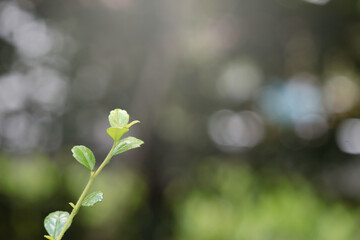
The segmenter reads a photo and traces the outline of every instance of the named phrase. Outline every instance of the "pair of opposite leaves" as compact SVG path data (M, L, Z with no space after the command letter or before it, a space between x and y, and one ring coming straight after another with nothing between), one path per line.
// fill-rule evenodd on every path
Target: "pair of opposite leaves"
M111 127L107 129L108 135L114 140L115 146L114 150L111 157L140 146L144 142L134 137L129 137L122 139L120 138L128 132L130 127L135 124L140 122L136 120L129 123L129 117L128 113L124 110L119 109L115 109L110 112L109 118L109 122ZM91 171L93 171L95 164L95 158L93 152L88 148L82 145L74 146L71 150L75 159Z

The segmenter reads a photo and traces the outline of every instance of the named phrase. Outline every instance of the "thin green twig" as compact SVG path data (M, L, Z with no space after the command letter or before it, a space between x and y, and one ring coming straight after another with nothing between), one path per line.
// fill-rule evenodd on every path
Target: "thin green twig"
M56 240L61 240L67 229L70 225L71 224L73 219L78 212L85 197L93 182L96 177L104 167L104 166L108 164L113 155L113 152L115 148L116 144L117 143L114 143L111 149L106 157L102 163L95 172L91 172L90 178L89 178L88 182L85 187L77 202L70 215L60 234Z

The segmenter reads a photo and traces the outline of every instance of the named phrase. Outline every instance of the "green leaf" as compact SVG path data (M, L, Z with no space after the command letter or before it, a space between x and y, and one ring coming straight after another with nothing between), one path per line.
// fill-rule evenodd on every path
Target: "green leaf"
M128 123L129 121L129 117L128 113L124 110L119 109L115 109L110 112L109 118L109 122L111 126L112 127L117 128L121 128L125 127Z
M141 146L144 142L141 140L134 137L128 137L119 141L114 150L112 156L114 156L124 152Z
M58 237L65 226L66 223L69 217L69 213L68 212L60 211L50 213L45 219L44 222L44 226L49 235L55 239ZM70 223L68 227L72 224Z
M141 123L140 122L139 120L135 120L130 123L126 125L128 126L125 127L129 128L133 125L137 123Z
M108 134L115 142L119 140L123 135L129 131L129 129L127 128L122 128L110 127L112 128L108 128L107 131Z
M96 191L86 196L83 201L81 205L87 207L91 207L95 205L95 204L103 201L103 193L100 191Z
M80 145L78 146L74 146L72 149L73 156L76 160L87 168L91 171L92 171L95 165L95 159L94 155L90 149L84 146Z

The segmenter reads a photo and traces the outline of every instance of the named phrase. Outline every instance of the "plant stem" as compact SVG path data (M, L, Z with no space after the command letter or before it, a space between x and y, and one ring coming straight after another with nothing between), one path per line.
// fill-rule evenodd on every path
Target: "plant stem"
M107 165L112 157L113 152L117 144L117 142L114 142L114 143L110 151L107 156L102 163L98 168L94 174L93 175L94 179L96 177L105 166L106 165Z
M112 157L112 155L116 145L115 141L111 149L106 157L102 163L95 172L91 172L90 178L89 178L88 182L85 187L77 202L70 215L60 234L56 240L61 240L67 229L70 225L71 224L73 219L78 212L81 206L82 202L86 195L93 182L96 177L104 167L106 165L107 165Z

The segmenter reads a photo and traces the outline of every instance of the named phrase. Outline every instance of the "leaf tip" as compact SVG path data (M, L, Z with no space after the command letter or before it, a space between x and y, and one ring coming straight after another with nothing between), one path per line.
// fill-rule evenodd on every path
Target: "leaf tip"
M126 128L130 128L131 126L135 124L140 123L140 121L139 120L135 120L131 122L132 123L127 124Z

